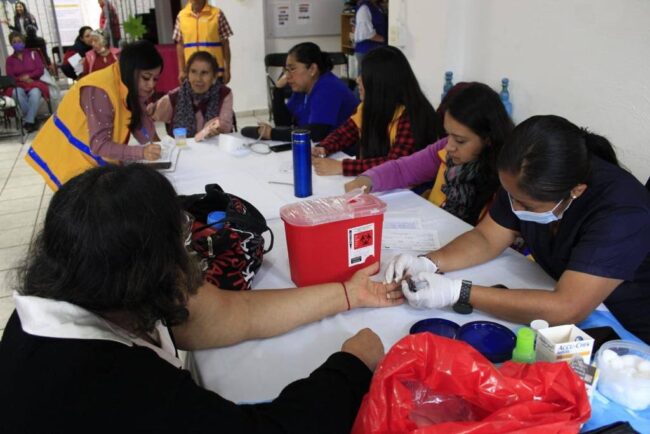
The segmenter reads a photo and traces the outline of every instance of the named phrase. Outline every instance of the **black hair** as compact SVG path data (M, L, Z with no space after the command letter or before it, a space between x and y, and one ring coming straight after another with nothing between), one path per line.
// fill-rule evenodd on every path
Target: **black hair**
M177 325L189 318L186 306L188 294L195 293L201 282L200 271L185 249L182 212L173 188L163 175L143 165L134 164L125 166L112 165L91 169L68 181L54 194L47 212L44 227L34 244L21 274L22 285L18 290L22 294L69 302L101 315L116 312L126 313L131 317L129 326L135 331L150 331L159 319L167 325Z
M562 117L553 115L532 116L516 127L500 153L498 163L498 169L516 175L518 187L533 199L540 201L555 202L569 197L571 190L579 184L586 182L591 170L591 157L595 156L615 165L619 165L615 152L611 144L606 138L579 127Z
M144 40L140 40L135 42L127 44L121 51L119 58L119 62L121 77L121 81L128 87L127 106L131 113L131 119L129 124L129 128L132 132L141 126L142 111L140 107L138 85L138 72L144 70L150 70L158 67L163 68L163 59L155 47L150 41Z
M219 71L219 65L217 59L213 55L208 52L204 51L197 51L192 54L187 61L185 67L186 73L189 73L189 69L192 63L196 61L202 61L208 63L211 67L211 68L215 75L217 75Z
M387 128L394 116L396 109L400 106L404 107L411 123L411 132L414 138L416 149L420 149L436 141L442 135L442 127L433 107L423 93L408 61L400 50L391 46L383 46L374 49L367 53L362 60L361 77L365 93L363 108L361 134L359 144L359 156L363 158L386 156L390 149L390 138Z
M92 27L88 26L83 26L79 28L78 35L75 40L77 42L83 42L83 36L85 32L89 30L91 31L93 30Z
M25 34L24 36L21 32L15 31L11 31L8 36L8 40L10 45L12 44L13 39L17 37L21 38L22 41L25 42Z
M288 55L293 55L297 61L304 64L309 68L312 64L316 64L320 75L321 75L333 69L333 63L328 53L322 51L316 43L308 42L304 42L294 46L289 50Z
M18 5L22 5L23 7L23 15L24 17L28 17L30 14L27 7L25 3L21 1L16 1L14 5L14 16L17 17L18 15L16 8Z
M454 92L450 92L444 102L446 106L446 114L450 114L457 121L470 129L481 138L485 145L478 159L480 166L480 172L484 182L498 186L497 158L507 138L513 130L514 125L507 113L497 92L487 85L479 82L458 83Z

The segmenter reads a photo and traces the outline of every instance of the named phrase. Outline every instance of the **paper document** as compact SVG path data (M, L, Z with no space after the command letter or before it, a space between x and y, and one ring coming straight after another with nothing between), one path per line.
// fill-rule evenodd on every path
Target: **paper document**
M422 229L422 223L420 218L390 218L386 217L383 224L384 231L395 229L400 230L398 229L418 230Z
M437 230L423 230L401 229L387 229L384 227L382 238L382 248L387 249L406 250L421 251L426 252L439 249L440 244Z
M175 145L161 144L161 157L157 160L138 160L133 162L142 164L163 172L171 172L175 171L177 163L179 158L180 152L180 148L176 147Z
M83 59L80 55L79 53L75 53L74 55L68 58L68 62L73 68L76 74L79 75L84 72L83 71Z

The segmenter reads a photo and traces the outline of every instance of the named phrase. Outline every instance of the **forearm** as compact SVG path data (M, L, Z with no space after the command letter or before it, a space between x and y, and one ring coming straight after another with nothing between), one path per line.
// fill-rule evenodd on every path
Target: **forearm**
M177 42L176 47L178 66L179 72L180 72L184 71L185 67L184 47L182 43L178 43Z
M224 71L230 71L231 59L231 52L229 42L230 41L226 39L223 43L223 53L224 65L221 66L224 68Z
M439 271L445 272L462 269L483 263L498 256L504 250L500 248L494 248L486 238L477 229L473 229L459 236L439 250L427 253L427 255L438 267Z
M383 191L398 188L406 188L429 181L435 178L440 167L440 160L437 156L437 151L431 146L408 156L386 162L363 173L364 176L368 176L372 181L372 191Z
M174 332L179 348L189 350L232 345L246 340L270 337L285 333L301 325L310 323L331 315L347 310L347 302L343 286L339 283L331 283L296 289L270 290L262 290L241 292L225 291L208 284L202 285L197 294L188 299L189 320L184 324L175 328ZM350 303L356 303L354 296L349 293Z

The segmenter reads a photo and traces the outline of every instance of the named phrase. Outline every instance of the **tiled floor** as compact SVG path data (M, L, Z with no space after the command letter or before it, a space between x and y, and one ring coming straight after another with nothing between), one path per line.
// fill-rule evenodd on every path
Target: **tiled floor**
M0 139L0 337L5 325L14 308L13 300L11 294L16 284L16 272L17 268L26 255L29 245L37 230L41 228L50 199L53 193L44 183L41 177L34 172L24 161L24 156L29 147L34 134L30 134L26 144L22 146L17 138ZM249 125L256 125L256 118L266 120L266 113L261 113L256 117L248 113L237 115L239 128ZM158 125L159 135L164 135L164 125Z

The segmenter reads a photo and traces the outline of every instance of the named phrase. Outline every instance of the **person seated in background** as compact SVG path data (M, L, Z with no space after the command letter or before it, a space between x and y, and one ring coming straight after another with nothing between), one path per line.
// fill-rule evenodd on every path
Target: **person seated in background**
M273 290L227 291L202 282L200 265L186 249L192 222L182 210L173 187L163 175L141 164L122 166L112 165L91 169L67 182L52 198L41 234L30 254L14 299L16 306L5 329L0 346L0 410L4 432L84 432L100 423L102 432L211 433L349 433L363 397L368 390L373 370L384 353L380 338L367 328L357 333L306 378L290 383L274 401L240 406L196 385L176 353L176 349L194 350L233 345L246 340L266 338L284 333L297 327L357 307L389 307L404 302L399 287L371 281L369 275L378 270L378 264L360 270L344 283L328 283L302 288Z
M578 324L603 302L625 328L650 344L650 194L636 178L619 166L615 151L607 139L577 126L562 117L549 115L531 117L517 126L505 143L498 157L498 173L502 187L484 219L473 229L461 235L439 250L430 252L424 257L400 255L390 262L386 272L386 281L400 280L407 273L417 282L426 282L426 287L413 293L402 283L402 289L410 304L419 308L440 308L460 302L468 312L472 307L509 321L526 324L535 319L544 319L552 325ZM437 274L471 267L495 258L511 245L518 235L522 236L538 264L557 282L553 290L505 289L483 286Z
M287 141L291 140L291 126L311 131L311 140L317 142L323 139L334 129L341 125L354 111L358 104L358 100L343 81L331 72L333 65L331 60L327 53L322 52L316 43L306 42L292 47L288 54L283 78L278 81L277 86L282 87L285 83L291 87L292 93L287 102L282 101L278 102L288 114L276 113L274 109L275 129L267 124L263 124L258 127L246 127L242 129L242 134L247 137ZM290 118L290 122L284 122L280 120Z
M114 63L118 60L120 51L118 48L110 47L109 42L103 33L103 32L96 30L91 32L90 40L91 38L92 50L87 51L84 57L83 64L83 76L102 69Z
M69 78L76 80L79 78L74 66L70 64L69 59L77 53L83 59L88 51L92 49L92 42L91 38L92 28L88 26L82 26L79 31L74 43L71 49L66 51L62 60L61 71Z
M233 97L231 89L218 80L218 65L214 56L204 51L198 51L191 55L186 64L186 77L181 86L171 91L148 109L154 120L164 122L169 134L173 135L173 128L185 128L187 132L187 137L194 137L198 141L223 133L231 133L233 128Z
M345 185L346 192L364 185L368 191L378 192L398 188L410 188L426 182L435 181L428 197L430 201L472 225L476 224L499 186L496 164L498 155L513 126L497 93L485 84L474 82L470 83L459 83L443 102L446 108L444 115L444 128L448 136L430 145L424 149L409 156L386 162L367 171Z
M20 33L16 32L11 32L9 36L9 41L14 51L6 60L6 67L7 75L13 77L16 82L16 87L13 92L13 98L18 102L21 109L24 123L23 126L27 132L37 131L36 116L40 103L41 97L49 98L49 91L47 85L39 80L44 71L44 66L40 56L37 52L26 49L24 36Z
M320 175L334 175L355 176L386 161L409 155L435 141L443 135L443 129L434 109L422 91L406 57L399 49L389 46L372 49L363 59L362 72L357 81L362 102L357 109L354 115L312 149L313 163L316 173ZM345 159L341 161L323 157L338 151L349 149L356 148L356 159Z

